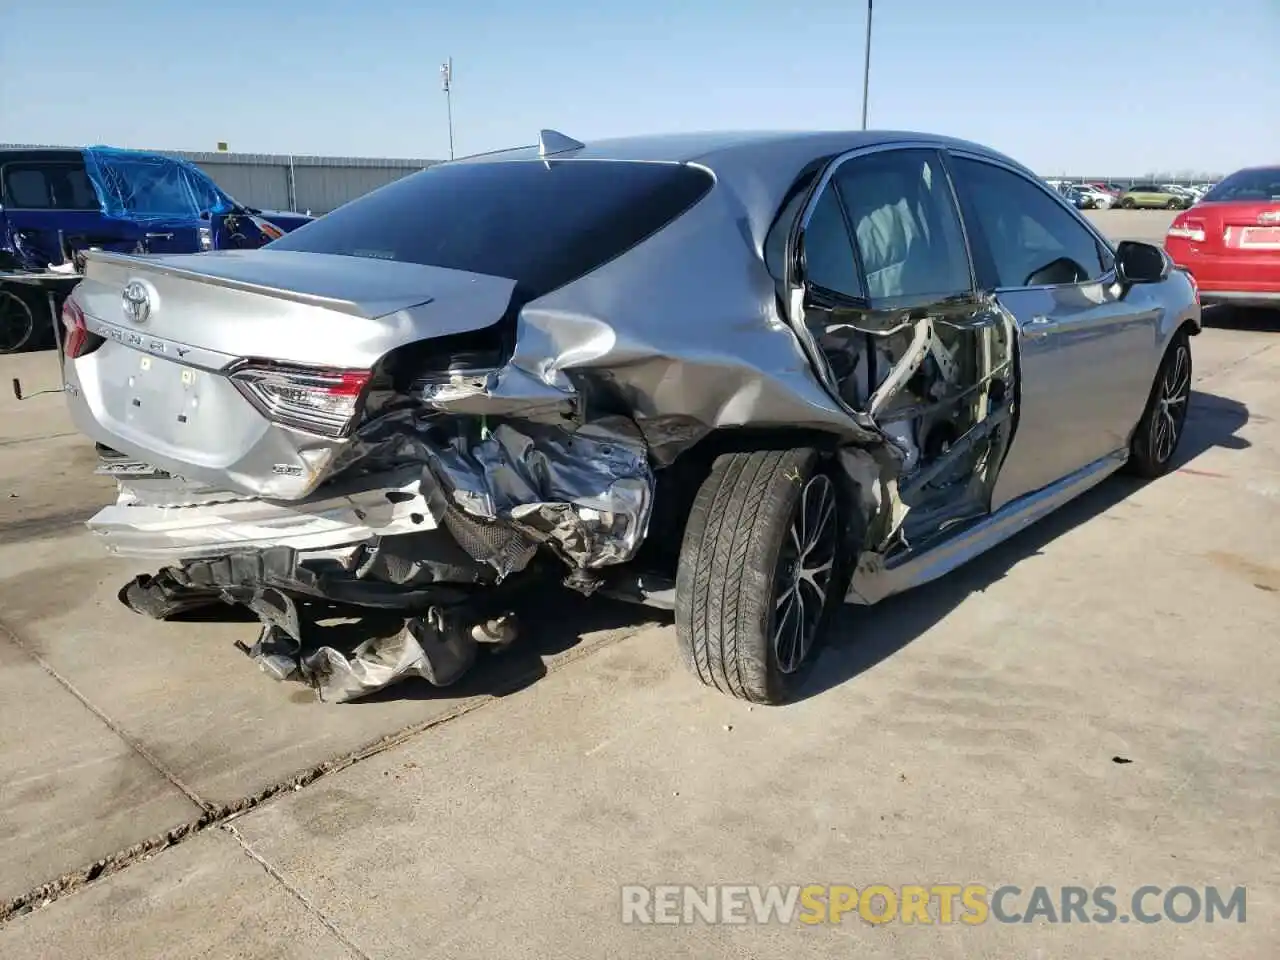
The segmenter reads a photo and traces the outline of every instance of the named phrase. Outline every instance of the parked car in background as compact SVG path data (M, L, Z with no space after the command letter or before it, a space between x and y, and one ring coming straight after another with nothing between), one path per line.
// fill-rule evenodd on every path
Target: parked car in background
M1194 203L1198 198L1197 192L1188 186L1177 184L1163 184L1162 189L1169 193L1179 197L1186 201L1188 206Z
M1120 196L1116 205L1123 209L1184 209L1190 206L1190 200L1179 193L1174 193L1155 183L1137 183L1125 190Z
M1071 181L1053 178L1045 181L1047 185L1078 209L1086 209L1092 207L1092 201Z
M1280 165L1240 170L1224 179L1190 209L1176 217L1167 234L1166 247L1176 264L1189 272L1197 282L1203 304L1226 303L1280 307Z
M1088 209L1109 209L1115 204L1117 196L1094 185L1085 183L1076 185L1076 189L1086 197L1089 202Z
M95 251L66 307L65 392L74 424L103 446L102 471L118 476L121 499L89 522L109 551L167 565L122 591L131 607L152 616L227 600L252 606L268 624L254 656L307 677L338 700L363 695L409 669L445 684L437 663L468 664L475 658L474 607L528 582L624 596L674 609L679 649L700 682L749 701L780 703L795 694L841 601L869 603L945 574L1128 464L1146 478L1169 470L1191 398L1191 337L1201 326L1192 284L1156 245L1111 242L1024 166L980 145L931 135L872 132L679 134L584 143L544 130L539 145L436 165L366 195L262 249L145 258ZM313 598L404 609L405 627L382 656L371 640L349 657L331 648L301 659L293 602Z
M195 165L183 160L148 152L99 147L79 149L0 149L0 353L14 352L53 334L47 293L55 292L55 304L79 275L83 253L90 248L122 252L168 254L258 247L313 219L297 214L265 214L237 203Z
M1091 209L1096 205L1093 197L1071 184L1064 184L1060 187L1059 191L1069 203L1078 209Z

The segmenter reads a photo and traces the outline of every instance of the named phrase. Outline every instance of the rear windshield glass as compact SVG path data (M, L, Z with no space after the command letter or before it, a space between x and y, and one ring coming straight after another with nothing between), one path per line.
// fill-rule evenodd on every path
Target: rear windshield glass
M1234 173L1223 180L1203 197L1203 201L1212 202L1251 201L1268 201L1280 200L1280 167L1244 170Z
M709 173L679 164L583 160L555 161L509 161L435 166L388 185L270 243L268 248L395 260L462 270L516 280L518 298L527 302L586 274L620 254L677 217L705 194L713 183Z

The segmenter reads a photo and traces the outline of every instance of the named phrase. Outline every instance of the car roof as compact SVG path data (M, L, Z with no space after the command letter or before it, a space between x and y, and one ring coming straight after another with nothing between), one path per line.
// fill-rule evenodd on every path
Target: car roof
M73 148L16 148L0 147L0 164L12 162L83 162L83 154L81 150Z
M922 141L991 153L991 149L965 141L921 132L877 130L857 131L824 131L767 130L763 131L719 131L655 134L602 139L584 142L581 147L551 154L557 158L684 162L706 162L731 156L788 147L809 152L814 156L843 152L863 147ZM537 145L533 145L460 158L457 162L487 162L511 160L540 159Z
M995 151L975 143L927 133L887 130L847 131L782 131L725 131L644 135L582 142L571 140L559 133L546 138L556 146L565 145L568 149L550 150L544 158L536 145L462 158L452 163L492 163L539 160L558 161L588 160L687 163L708 167L718 180L736 194L745 207L753 233L760 238L798 176L816 160L831 158L854 149L901 144L965 150L998 159L1035 178L1028 168Z

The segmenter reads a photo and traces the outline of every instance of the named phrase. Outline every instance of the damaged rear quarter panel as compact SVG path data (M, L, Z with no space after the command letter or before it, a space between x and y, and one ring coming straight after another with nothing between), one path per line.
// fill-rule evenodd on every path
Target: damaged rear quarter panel
M524 306L519 314L513 357L481 390L470 391L453 403L443 399L430 403L440 414L494 419L480 443L426 444L422 454L456 506L475 517L512 523L538 540L551 543L576 568L593 568L630 561L646 534L654 496L652 467L663 467L713 430L741 427L823 431L839 439L879 443L880 437L857 426L820 385L791 327L778 315L775 283L764 266L745 211L733 192L719 185L687 212L627 253L582 278Z
M637 422L658 463L666 463L709 430L746 426L823 430L850 439L879 440L856 426L819 384L808 359L787 322L778 313L774 281L765 268L744 209L733 192L720 183L704 199L662 231L598 270L526 306L521 312L511 366L548 384L568 389L576 376L621 402Z

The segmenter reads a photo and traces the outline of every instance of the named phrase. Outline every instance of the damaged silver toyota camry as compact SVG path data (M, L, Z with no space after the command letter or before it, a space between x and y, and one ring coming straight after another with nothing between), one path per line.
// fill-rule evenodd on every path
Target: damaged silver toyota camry
M119 499L88 522L109 551L159 568L124 587L122 600L156 618L223 601L250 606L265 623L253 655L277 675L308 679L327 699L351 699L411 673L447 685L469 668L484 643L509 643L508 590L549 578L583 594L600 592L674 609L682 655L701 682L754 702L781 703L795 692L840 601L868 603L942 575L1124 467L1151 478L1169 469L1191 399L1190 337L1201 329L1196 286L1156 246L1109 242L1023 166L975 144L911 133L762 133L646 137L585 144L546 130L537 145L438 165L378 190L260 249L165 257L89 253L85 278L65 304L65 388L76 425L99 444L101 471L118 477ZM405 630L348 652L308 647L296 604L313 600L403 610Z

